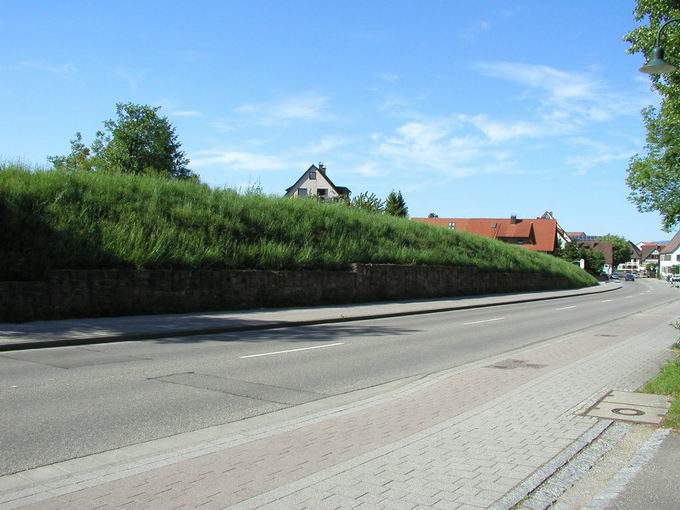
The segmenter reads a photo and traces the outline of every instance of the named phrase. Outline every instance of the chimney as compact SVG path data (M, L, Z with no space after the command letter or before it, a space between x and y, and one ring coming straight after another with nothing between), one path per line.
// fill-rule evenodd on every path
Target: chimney
M321 163L323 162L319 162L318 165L319 170L325 177L326 173L326 167Z
M512 216L511 214L510 220L511 224L517 224L517 217L514 213Z

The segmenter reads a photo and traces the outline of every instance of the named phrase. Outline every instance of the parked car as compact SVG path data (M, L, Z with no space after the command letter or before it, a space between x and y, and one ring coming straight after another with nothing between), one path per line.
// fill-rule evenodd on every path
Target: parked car
M610 279L615 280L620 280L620 277L618 273L613 273L610 275Z
M680 274L675 274L677 275L672 275L670 281L673 283L680 283Z
M635 281L635 276L631 273L625 275L625 281Z

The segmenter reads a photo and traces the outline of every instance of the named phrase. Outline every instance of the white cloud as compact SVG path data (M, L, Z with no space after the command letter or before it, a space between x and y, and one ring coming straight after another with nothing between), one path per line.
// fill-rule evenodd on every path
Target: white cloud
M537 100L538 110L544 129L553 132L567 132L585 123L607 121L620 115L637 114L646 101L643 97L617 93L609 89L602 80L589 74L569 72L548 66L510 62L493 62L489 63L478 63L477 67L486 75L517 83L526 87L524 99Z
M412 122L404 124L396 130L396 135L385 137L378 137L377 153L391 160L391 166L417 171L433 169L456 176L465 176L476 172L476 164L495 159L482 139L471 135L455 136L452 131L458 126L458 121L454 119L437 120Z
M587 173L592 168L614 162L623 162L629 160L632 155L630 147L624 148L614 146L582 137L576 137L568 141L573 145L579 148L578 154L573 155L566 158L565 163L570 166L576 169L575 174L580 175Z
M505 122L490 119L488 116L482 114L473 116L462 116L460 118L469 122L478 129L492 142L502 142L520 138L536 137L545 134L543 127L538 124L525 121Z
M24 68L36 70L49 73L60 77L64 77L75 74L77 70L76 66L70 62L63 64L53 64L43 60L26 60L20 62L20 66Z
M381 176L386 175L384 168L384 166L374 161L370 161L358 165L349 171L357 173L365 177L377 177Z
M226 150L210 150L208 151L198 151L191 159L191 166L197 168L203 168L211 166L218 166L233 170L244 171L270 171L283 169L289 167L281 157L242 151Z
M167 99L162 99L158 103L162 108L162 113L174 117L198 117L203 115L202 111L195 110L181 109L176 101L171 100Z
M323 155L347 144L348 140L344 137L327 135L329 136L324 136L317 142L302 148L296 151L303 155Z
M198 117L203 115L203 113L199 111L195 110L170 110L167 115L178 117Z
M479 35L487 31L491 28L492 25L489 21L484 20L468 25L459 35L462 40L467 43L471 43L475 41Z
M144 76L147 72L145 70L137 71L135 72L120 66L113 69L113 75L123 80L128 84L131 89L136 89Z
M317 94L309 93L284 98L274 102L254 104L243 104L234 108L234 112L255 123L268 126L275 125L286 125L293 121L305 120L310 121L316 121L330 118L327 113L328 105L328 98Z
M390 83L395 83L399 80L400 76L394 73L384 72L378 72L380 73L376 73L376 77L377 77L381 80Z

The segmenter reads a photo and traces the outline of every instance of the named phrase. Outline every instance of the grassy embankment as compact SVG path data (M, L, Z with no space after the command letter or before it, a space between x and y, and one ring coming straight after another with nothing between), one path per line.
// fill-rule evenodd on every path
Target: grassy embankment
M645 393L649 393L672 396L674 400L668 413L663 423L664 426L671 427L677 430L680 428L680 356L667 364L657 376L645 384L641 391ZM680 355L680 339L675 345L675 352ZM680 321L672 325L680 331Z
M371 214L342 205L271 197L256 194L242 195L232 190L212 189L205 185L150 177L100 173L72 173L37 170L14 164L0 164L0 280L39 278L54 269L119 268L191 268L344 269L355 263L378 263L476 266L486 271L535 272L567 277L574 288L595 284L595 280L577 267L553 257L477 236L454 232L400 218Z

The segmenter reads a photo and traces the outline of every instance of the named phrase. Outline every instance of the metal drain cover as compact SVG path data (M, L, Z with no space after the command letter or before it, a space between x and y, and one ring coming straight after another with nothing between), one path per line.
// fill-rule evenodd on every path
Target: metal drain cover
M613 390L608 393L602 398L584 414L590 416L615 420L640 423L659 424L667 413L671 403L671 399L665 396Z

